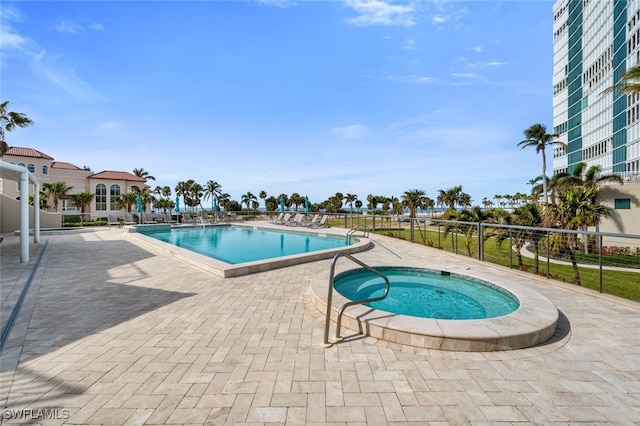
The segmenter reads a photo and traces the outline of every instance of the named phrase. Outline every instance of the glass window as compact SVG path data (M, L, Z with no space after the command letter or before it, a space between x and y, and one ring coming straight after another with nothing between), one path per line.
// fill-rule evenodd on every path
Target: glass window
M107 211L107 189L106 185L102 184L97 184L95 192L95 199L96 211Z
M629 198L625 199L615 199L614 202L614 208L617 209L630 209L631 207L631 200L632 199Z
M31 173L35 173L35 165L33 164L28 164L27 168Z
M110 205L109 210L118 210L117 203L118 200L121 193L121 189L119 185L115 184L114 184L110 186Z
M47 165L43 165L42 168L42 173L43 175L47 175L48 173L48 167Z

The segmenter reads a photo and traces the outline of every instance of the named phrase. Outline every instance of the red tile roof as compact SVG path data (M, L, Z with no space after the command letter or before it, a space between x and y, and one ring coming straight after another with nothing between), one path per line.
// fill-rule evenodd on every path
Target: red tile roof
M118 171L112 171L106 170L101 172L93 174L88 176L88 178L93 179L123 180L128 181L135 181L145 183L145 180L133 174L128 172Z
M82 170L82 169L70 163L64 162L52 162L51 164L51 168L63 169L72 170Z
M53 160L53 157L52 157L32 148L14 147L10 147L5 155L21 156L24 157L42 158L50 160Z

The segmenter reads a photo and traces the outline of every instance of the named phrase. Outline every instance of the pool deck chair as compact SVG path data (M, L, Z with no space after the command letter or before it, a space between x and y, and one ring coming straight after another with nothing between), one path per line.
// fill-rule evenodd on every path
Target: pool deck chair
M133 219L133 215L131 214L125 214L124 216L124 220L123 224L126 225L134 225L139 224Z
M203 210L200 215L200 222L203 223L209 223L213 222L209 219L209 216L207 212Z
M326 222L328 215L323 215L320 220L315 222L311 222L308 226L308 227L313 228L322 228L327 227Z
M189 213L184 213L182 217L182 223L187 224L193 224L195 221L191 216Z
M290 226L303 226L305 225L304 221L305 215L301 213L297 213L294 218L294 219L289 221L285 223L285 225Z
M109 227L114 226L121 226L122 224L116 215L110 214L108 216L108 220L107 224Z
M155 224L158 222L154 219L154 215L150 213L143 213L143 223L146 224Z
M279 213L279 215L278 216L274 218L275 217L271 217L266 221L269 223L276 223L282 220L284 216L284 213Z
M282 225L289 221L292 215L291 213L285 213L283 217L280 220L274 221L274 223Z
M173 220L172 215L169 213L167 213L163 215L163 222L166 223L176 223L176 220Z

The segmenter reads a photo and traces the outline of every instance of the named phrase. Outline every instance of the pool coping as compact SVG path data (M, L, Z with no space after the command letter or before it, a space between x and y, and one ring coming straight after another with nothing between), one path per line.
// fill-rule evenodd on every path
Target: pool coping
M136 225L127 229L128 235L132 241L146 248L154 250L159 253L166 254L198 268L205 270L223 278L227 278L240 276L331 258L339 252L352 254L371 249L374 245L369 239L362 236L354 236L358 241L349 246L315 251L310 253L292 255L237 264L230 264L147 236L142 232L137 232ZM265 230L303 233L319 235L346 237L346 230L337 228L302 228L279 226L271 226L267 223L254 223L250 224L236 223L208 224L204 226L239 226ZM193 225L177 225L181 227L193 227ZM146 225L152 227L162 225Z
M559 310L549 299L537 292L520 284L510 281L507 274L492 273L490 279L472 273L462 274L458 271L439 269L445 272L483 280L508 291L518 299L520 306L517 310L507 315L488 319L472 320L453 320L422 318L396 314L371 308L363 305L358 305L347 308L342 317L342 337L345 329L386 341L430 349L471 352L482 352L520 349L537 345L547 341L555 334L559 318ZM329 278L325 272L312 278L310 284L313 305L326 315ZM332 297L332 331L331 335L335 335L335 323L341 306L350 301L334 289ZM344 267L336 267L336 275L353 268ZM370 265L374 267L393 265Z

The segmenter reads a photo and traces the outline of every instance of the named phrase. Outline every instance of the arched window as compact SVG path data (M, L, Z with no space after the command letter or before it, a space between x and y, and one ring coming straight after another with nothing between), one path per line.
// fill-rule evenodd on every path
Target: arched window
M117 202L121 193L121 189L119 185L113 183L110 187L110 206L109 210L118 210Z
M17 165L22 167L26 167L24 163L18 163Z
M95 188L95 199L96 211L106 211L107 207L107 189L106 185L102 184L98 184Z
M48 167L47 165L43 165L42 168L42 174L44 175L48 175Z
M33 164L28 164L27 168L31 173L35 173L35 165Z

